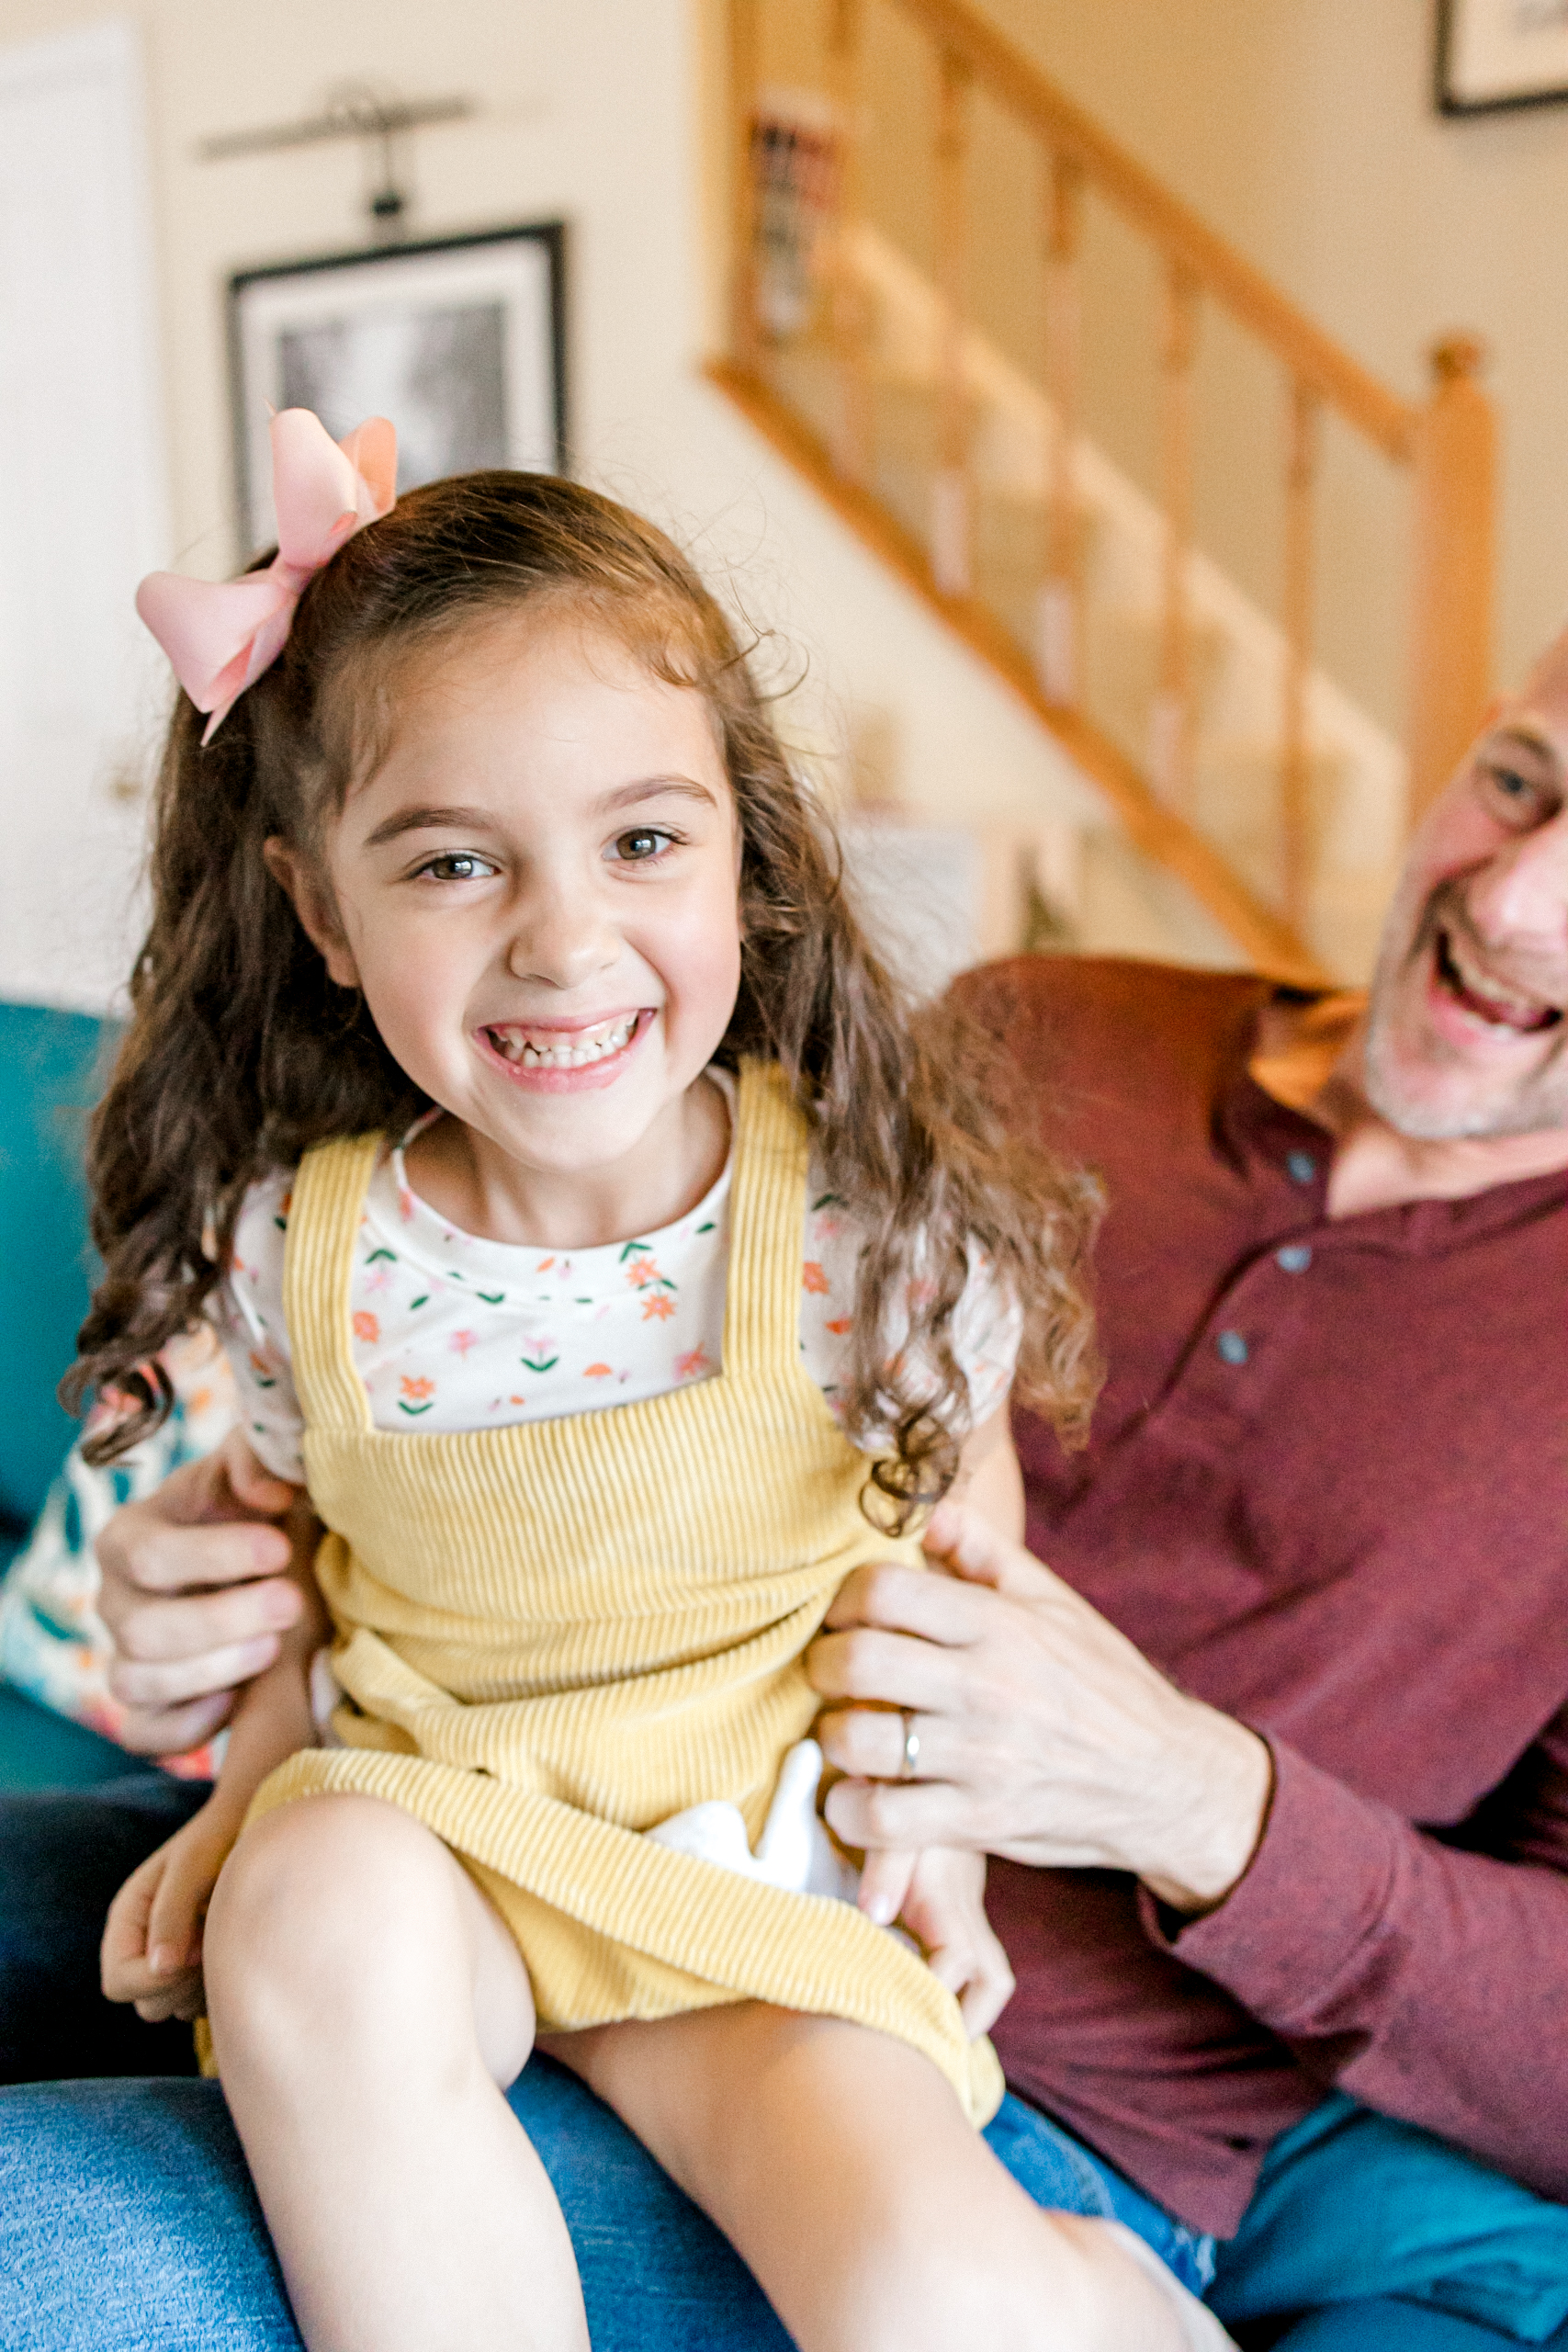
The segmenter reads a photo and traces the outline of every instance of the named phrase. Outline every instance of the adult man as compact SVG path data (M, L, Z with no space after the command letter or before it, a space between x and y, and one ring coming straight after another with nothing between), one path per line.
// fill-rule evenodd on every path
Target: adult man
M969 984L1038 1089L1050 1131L1104 1171L1111 1204L1099 1268L1110 1380L1088 1455L1065 1462L1039 1427L1020 1429L1032 1540L1060 1576L949 1512L932 1531L951 1580L875 1569L851 1580L815 1655L836 1826L853 1843L959 1842L998 1853L990 1905L1020 1981L997 2041L1064 2181L1164 2210L1190 2254L1223 2237L1215 2301L1229 2318L1340 2304L1293 2330L1291 2346L1482 2346L1506 2335L1568 2344L1568 1349L1562 1342L1568 1141L1568 637L1482 741L1418 835L1387 927L1371 1004L1288 995L1247 979L1063 962L1009 967ZM265 1580L285 1548L276 1530L201 1524L215 1491L194 1477L170 1508L127 1512L105 1551L107 1607L128 1656L119 1682L154 1753L209 1729L229 1682L262 1664L288 1598Z

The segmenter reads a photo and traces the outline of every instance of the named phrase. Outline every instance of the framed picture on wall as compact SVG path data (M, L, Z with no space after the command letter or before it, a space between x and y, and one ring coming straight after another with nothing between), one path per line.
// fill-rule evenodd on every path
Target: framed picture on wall
M370 414L387 415L399 431L399 491L453 473L494 467L558 471L565 466L564 230L558 221L246 270L230 280L230 316L240 539L246 555L271 545L276 536L271 499L267 424L271 409L307 406L340 438Z
M1568 0L1438 0L1436 96L1440 110L1451 114L1467 114L1568 101Z

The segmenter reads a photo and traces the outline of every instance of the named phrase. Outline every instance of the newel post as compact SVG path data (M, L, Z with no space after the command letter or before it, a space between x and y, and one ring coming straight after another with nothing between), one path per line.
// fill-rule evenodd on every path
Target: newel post
M1433 389L1416 427L1412 452L1416 475L1412 667L1409 735L1411 820L1416 822L1443 786L1479 727L1491 699L1495 553L1496 432L1494 406L1477 380L1486 353L1476 338L1455 334L1432 349Z

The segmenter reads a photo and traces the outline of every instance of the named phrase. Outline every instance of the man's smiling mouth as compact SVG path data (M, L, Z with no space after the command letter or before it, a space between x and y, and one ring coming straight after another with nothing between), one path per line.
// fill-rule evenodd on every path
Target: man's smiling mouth
M1532 1035L1558 1024L1562 1019L1562 1007L1504 985L1481 969L1449 930L1439 926L1435 934L1434 951L1437 977L1445 989L1465 1011L1494 1026L1510 1029L1520 1035Z
M501 1058L524 1069L570 1070L588 1067L626 1047L643 1017L642 1012L618 1014L596 1025L570 1030L518 1023L485 1025L484 1035Z

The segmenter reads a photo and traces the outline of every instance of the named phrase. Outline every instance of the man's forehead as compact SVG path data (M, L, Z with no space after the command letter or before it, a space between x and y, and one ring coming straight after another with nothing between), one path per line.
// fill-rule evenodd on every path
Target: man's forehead
M1506 698L1496 715L1499 722L1522 730L1546 733L1559 752L1568 752L1568 629L1563 630L1538 659L1518 695Z

